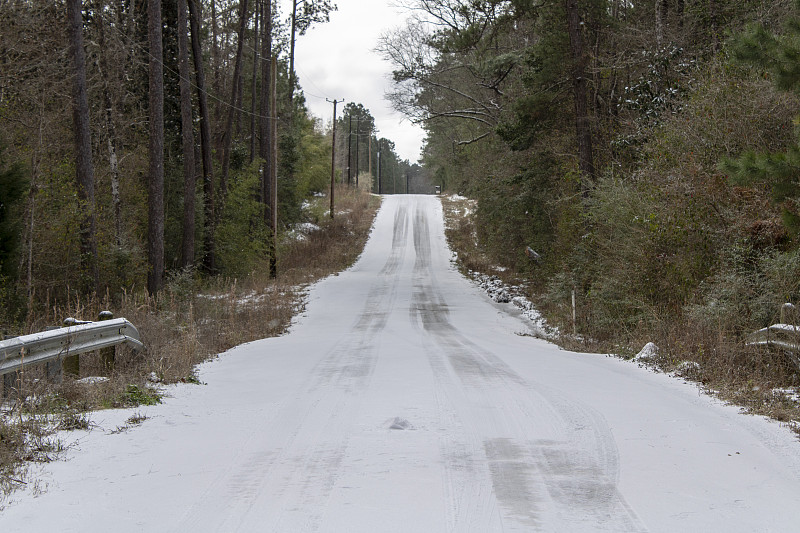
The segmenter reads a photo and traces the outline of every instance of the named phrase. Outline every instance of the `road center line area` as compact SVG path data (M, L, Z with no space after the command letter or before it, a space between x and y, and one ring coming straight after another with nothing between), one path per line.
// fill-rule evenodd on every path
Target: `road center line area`
M94 413L94 430L64 435L75 441L65 460L43 465L37 490L19 491L0 516L3 533L39 531L377 532L785 531L796 530L800 521L800 444L788 429L700 394L696 386L606 355L571 353L529 335L529 324L498 307L455 269L445 240L441 204L436 196L386 196L363 254L351 269L312 286L306 310L285 336L242 345L199 367L200 385L171 385L162 406ZM149 417L143 424L124 432L112 432L136 411Z

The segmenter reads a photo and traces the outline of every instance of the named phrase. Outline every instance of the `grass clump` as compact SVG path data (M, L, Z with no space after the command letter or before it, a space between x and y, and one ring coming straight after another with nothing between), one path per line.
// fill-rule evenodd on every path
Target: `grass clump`
M194 269L181 269L170 274L165 290L155 296L137 291L87 300L78 296L60 305L49 303L31 316L22 334L43 330L69 316L81 319L95 319L101 309L109 309L118 317L125 317L138 328L145 350L135 353L123 345L117 347L113 371L108 371L100 354L84 354L80 360L80 376L66 376L61 384L48 383L43 368L27 368L11 392L14 399L0 417L0 498L27 483L25 461L52 458L62 447L48 436L60 429L86 429L91 426L85 412L100 408L150 406L162 402L158 384L183 383L202 384L195 366L236 345L285 333L295 315L302 310L307 285L351 266L359 256L368 236L381 199L362 191L341 187L336 192L336 214L332 220L327 214L328 197L317 197L307 211L307 221L316 228L302 239L281 238L278 250L278 277L272 280L266 273L270 270L263 261L239 277L203 277ZM75 378L106 375L107 379L81 383ZM127 421L126 428L143 422L146 416Z
M764 415L784 423L800 434L800 370L793 356L781 350L744 345L745 336L761 326L778 322L780 302L799 299L800 254L796 251L773 248L760 252L744 247L730 251L730 259L699 283L691 280L702 278L693 269L707 268L703 265L680 264L679 258L649 253L641 246L635 250L621 240L632 238L625 232L619 231L620 241L613 246L608 238L605 250L593 259L597 265L628 252L630 262L620 261L618 267L595 271L590 294L582 293L580 280L566 272L552 274L538 273L543 279L531 279L537 272L522 272L513 266L499 268L475 231L474 200L452 198L442 198L448 243L457 256L460 269L496 276L506 283L520 286L552 325L557 326L562 334L556 341L566 349L577 351L610 352L630 360L649 341L658 345L657 353L646 362L649 366L698 383L701 387L751 413ZM647 210L647 199L629 205L619 202L607 207L620 212L629 209L631 215L617 217L639 225L641 234L655 232L662 243L676 237L660 230L662 221L655 217L641 218L635 211ZM637 288L648 286L642 279L658 275L666 278L656 292L637 292ZM578 336L572 336L571 295L578 288ZM705 250L701 241L684 240L683 245ZM597 250L596 243L586 242L587 247ZM642 264L651 260L649 272Z

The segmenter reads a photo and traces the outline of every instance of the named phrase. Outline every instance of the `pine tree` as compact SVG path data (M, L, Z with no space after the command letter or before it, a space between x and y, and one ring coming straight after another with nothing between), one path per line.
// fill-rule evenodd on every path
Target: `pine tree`
M800 143L789 148L786 153L760 154L751 151L743 153L738 159L726 158L720 163L720 168L730 176L734 183L749 186L764 185L770 188L773 201L782 207L782 216L785 226L795 235L800 235L800 183L797 178L800 174ZM778 89L800 94L800 18L795 16L785 23L785 34L780 35L770 32L760 25L751 26L733 42L733 56L737 62L754 66L770 74L774 84ZM796 0L796 9L800 9L800 0ZM800 129L797 133L800 142Z
M14 259L20 243L20 234L21 218L17 212L20 202L28 190L29 185L26 174L19 163L7 164L3 156L3 150L0 146L0 278L15 279L16 275Z

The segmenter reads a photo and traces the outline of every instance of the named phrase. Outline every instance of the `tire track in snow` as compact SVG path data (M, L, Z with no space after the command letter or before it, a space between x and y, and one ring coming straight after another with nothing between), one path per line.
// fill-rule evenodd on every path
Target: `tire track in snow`
M380 334L386 325L398 285L397 272L405 257L408 218L407 207L401 204L394 215L392 247L386 262L368 292L364 306L351 329L314 367L306 384L269 419L261 422L251 433L251 438L232 455L222 474L211 483L198 502L185 512L175 531L200 530L230 531L243 530L274 531L316 531L324 510L324 504L334 486L346 451L350 430L375 367ZM219 501L231 502L220 510ZM287 436L282 441L272 436L279 434ZM275 433L268 432L264 427L276 427Z
M539 384L529 384L494 354L475 345L450 323L448 307L436 285L436 278L431 264L430 231L424 210L415 212L414 239L416 255L411 315L431 337L430 362L437 380L452 397L450 402L459 407L461 421L470 426L472 442L465 446L474 454L476 449L475 436L483 436L483 455L488 466L493 495L499 507L501 523L497 530L547 530L567 527L571 531L641 531L645 529L616 488L619 472L616 446L604 420L590 410ZM481 490L458 496L454 487L449 487L451 505L488 508ZM473 517L458 509L452 519L453 530L474 529ZM448 462L448 473L458 468L458 463ZM476 413L486 412L487 416L479 420L474 417ZM539 435L545 438L531 440L530 435Z

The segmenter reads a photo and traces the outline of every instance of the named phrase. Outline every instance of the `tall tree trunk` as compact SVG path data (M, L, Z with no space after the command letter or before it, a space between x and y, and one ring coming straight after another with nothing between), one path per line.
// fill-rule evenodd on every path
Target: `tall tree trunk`
M711 37L711 43L712 49L715 53L719 48L719 39L717 23L717 0L708 0L709 18L710 29Z
M191 85L191 68L189 63L188 40L187 0L178 0L178 39L181 113L182 150L184 169L184 202L182 232L181 264L185 267L193 265L195 256L195 218L196 174Z
M270 107L269 89L271 81L272 29L271 0L265 0L262 5L262 39L261 62L261 89L259 127L259 155L262 160L261 190L264 207L264 221L268 224L271 218L269 198L270 198L271 155L270 125L269 121L273 111Z
M150 269L148 276L148 290L152 293L158 292L163 287L164 269L164 107L163 84L163 55L161 5L161 0L148 0L149 83L149 122L150 128L149 155L150 159L148 197L148 254Z
M119 164L119 141L117 136L114 118L114 106L109 85L110 75L110 66L108 58L108 49L105 34L105 22L103 15L102 5L96 6L98 15L99 45L99 56L98 60L100 73L103 80L103 99L105 110L106 131L111 185L113 217L114 221L114 233L115 243L118 247L122 245L122 231Z
M271 243L270 248L270 276L273 278L277 277L277 243L278 221L278 186L277 182L278 166L278 141L277 126L278 122L277 111L277 56L273 55L271 58L271 71L269 91L270 107L272 114L270 118L270 193L269 199L270 211Z
M248 0L240 0L240 16L238 34L237 52L235 57L233 79L231 94L231 100L232 104L229 108L225 129L223 133L223 146L222 169L220 185L220 211L227 195L227 186L230 163L230 156L233 133L233 126L234 118L239 107L238 97L241 79L241 66L242 60L245 28L248 17Z
M256 140L257 136L256 132L257 90L257 83L259 59L259 23L262 4L262 0L256 0L255 11L253 57L253 68L251 86L250 141L250 163L252 164L255 159L256 151Z
M83 27L81 0L67 0L68 28L70 40L70 49L74 65L73 90L73 111L77 190L83 214L80 230L82 276L88 278L83 283L84 289L99 291L99 275L97 261L96 227L93 165L92 161L88 98L86 84L86 67L82 33Z
M290 120L294 121L294 47L297 36L297 0L292 0L292 29L291 36L289 40L289 112Z
M263 5L262 18L262 51L261 55L262 75L260 125L260 156L262 160L262 198L264 205L264 220L267 226L272 229L269 248L270 273L273 278L276 273L276 251L275 247L277 227L275 223L277 215L277 188L273 176L277 176L277 161L273 147L277 147L276 129L277 121L275 101L273 95L276 79L273 71L272 36L272 8L270 0L266 0Z
M565 0L566 11L572 63L571 72L574 103L579 162L579 169L581 173L581 185L583 197L587 196L595 178L595 172L593 160L591 126L587 106L587 91L586 69L587 59L581 30L582 26L578 3L578 0Z
M215 259L215 205L210 120L200 38L200 7L197 0L189 0L192 52L195 67L197 91L199 104L200 116L201 149L203 169L204 197L204 211L205 215L204 228L204 248L203 265L208 272L215 272L216 268Z
M655 21L656 43L658 49L661 49L664 43L668 12L668 0L655 0Z
M221 71L220 46L217 9L217 0L210 0L211 30L211 74L211 85L213 94L218 95L222 95L221 84ZM214 110L213 123L216 128L222 121L220 116L221 110L221 105L215 105ZM221 140L219 136L219 131L212 132L216 137L212 141L218 152L221 152Z

